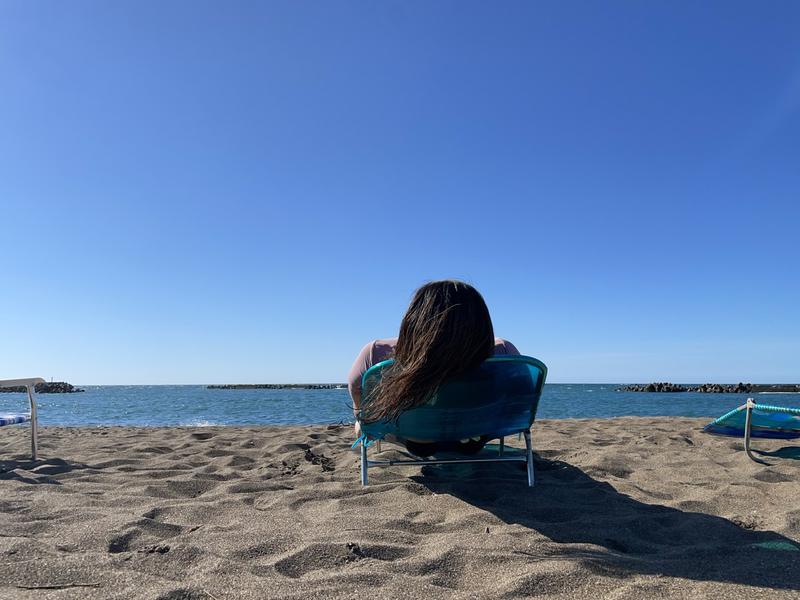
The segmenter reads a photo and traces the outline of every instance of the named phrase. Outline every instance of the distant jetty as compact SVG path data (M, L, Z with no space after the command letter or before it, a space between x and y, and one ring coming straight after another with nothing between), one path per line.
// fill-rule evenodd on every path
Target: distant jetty
M666 393L684 392L707 393L782 393L800 393L800 384L754 384L748 383L728 384L701 384L696 386L675 384L667 382L656 382L656 383L624 385L615 391L628 392L643 392Z
M46 382L35 385L35 393L72 393L83 392L86 390L75 387L71 384L64 382ZM23 386L16 386L18 387L0 388L0 392L25 392L26 388Z
M318 384L233 384L207 385L207 389L227 389L231 390L254 389L345 389L348 385L341 383L322 383Z

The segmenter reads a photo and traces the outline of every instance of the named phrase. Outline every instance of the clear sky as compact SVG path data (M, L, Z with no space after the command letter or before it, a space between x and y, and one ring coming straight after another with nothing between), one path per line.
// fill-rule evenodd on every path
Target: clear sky
M80 383L165 383L342 381L356 352L370 339L394 335L414 288L429 279L465 278L483 292L492 312L496 333L549 364L551 382L706 381L800 382L800 3L792 1L426 2L4 1L0 5L0 328L0 378L40 376Z

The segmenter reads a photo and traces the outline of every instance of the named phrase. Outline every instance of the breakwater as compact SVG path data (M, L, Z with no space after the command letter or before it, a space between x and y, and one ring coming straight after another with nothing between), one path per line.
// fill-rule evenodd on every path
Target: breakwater
M231 389L235 390L262 389L278 390L283 389L316 389L320 390L329 389L344 389L348 386L342 383L321 383L319 384L225 384L207 385L206 389Z
M800 393L800 384L754 384L748 383L728 384L713 384L709 383L697 385L685 385L666 382L655 382L646 384L631 384L620 387L615 391L626 392L642 392L667 393L684 392L707 393Z
M84 392L84 389L78 388L71 384L64 382L46 382L44 383L36 384L34 389L36 393L71 393ZM0 388L0 392L24 392L27 390L23 385L14 387Z

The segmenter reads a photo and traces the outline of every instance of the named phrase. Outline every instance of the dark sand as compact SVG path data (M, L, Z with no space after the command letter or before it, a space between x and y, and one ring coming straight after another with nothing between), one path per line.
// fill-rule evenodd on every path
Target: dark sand
M29 430L21 426L0 429L0 597L20 599L79 598L217 599L230 598L511 598L531 596L570 598L800 598L800 460L772 458L773 466L760 466L746 459L738 439L707 436L698 430L705 421L696 419L624 418L609 420L544 421L534 426L538 485L528 490L522 464L373 469L368 488L359 486L357 453L350 449L351 427L47 428L40 433L42 460L32 464L26 457ZM790 444L757 442L758 446L774 450ZM395 447L384 444L384 456L400 456Z

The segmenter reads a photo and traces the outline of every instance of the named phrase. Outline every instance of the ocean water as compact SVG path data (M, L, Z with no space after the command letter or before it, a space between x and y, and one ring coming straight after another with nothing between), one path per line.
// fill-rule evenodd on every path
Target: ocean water
M83 386L86 392L70 394L37 394L38 416L42 425L78 426L83 425L176 426L241 425L268 424L277 425L349 422L353 420L349 395L345 389L323 390L287 389L279 390L210 390L200 385L179 386ZM652 416L667 415L697 417L716 417L746 402L746 394L654 393L616 392L617 384L546 384L536 418L589 418L627 416ZM26 411L27 398L24 394L2 393L0 397L0 413ZM800 407L800 394L755 394L756 402Z

